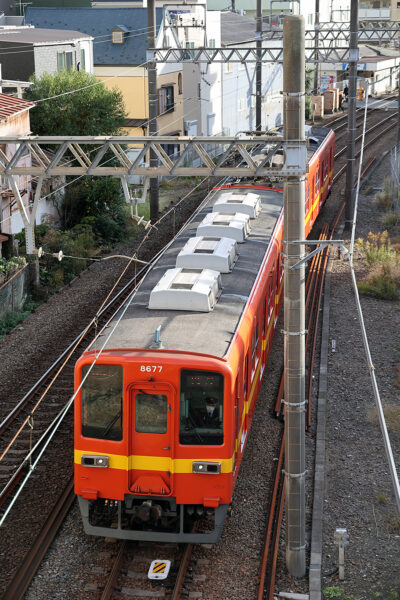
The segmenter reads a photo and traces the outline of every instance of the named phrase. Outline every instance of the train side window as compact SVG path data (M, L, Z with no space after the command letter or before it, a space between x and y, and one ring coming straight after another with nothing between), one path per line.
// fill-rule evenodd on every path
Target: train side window
M264 304L263 319L262 333L262 337L265 337L266 332L267 328L267 315L269 308L268 309L269 290L267 290L267 292L266 299Z
M309 182L307 182L305 189L305 214L307 214L309 209Z
M252 338L252 365L254 366L256 356L257 352L259 338L258 331L258 327L257 318L255 315L254 317L253 333Z
M248 380L248 355L247 353L245 357L244 370L244 382L243 386L244 394L244 398L248 397L247 396Z
M82 386L82 435L86 437L118 441L122 440L122 410L123 388L123 370L121 366L115 365L111 365L95 364L88 375L88 373L91 365L85 365L82 369L82 378L87 377Z
M215 372L188 370L181 370L180 406L180 427L179 440L182 445L223 445L224 396L224 378L222 374Z

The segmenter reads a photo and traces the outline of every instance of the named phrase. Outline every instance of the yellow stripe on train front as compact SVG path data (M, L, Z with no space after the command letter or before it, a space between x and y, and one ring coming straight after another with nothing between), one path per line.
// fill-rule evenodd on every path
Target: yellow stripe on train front
M172 459L168 457L131 455L130 457L120 455L77 450L75 450L74 455L75 464L81 464L81 455L109 456L109 468L121 470L130 470L135 469L139 470L160 471L167 471L178 474L192 473L192 462L217 462L221 464L221 473L231 473L234 465L234 456L228 459L210 458L198 458L194 457L190 459Z

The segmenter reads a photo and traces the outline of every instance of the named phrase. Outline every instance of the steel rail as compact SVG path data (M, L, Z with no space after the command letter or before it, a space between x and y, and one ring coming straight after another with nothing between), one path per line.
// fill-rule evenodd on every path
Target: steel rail
M185 580L193 550L194 544L187 544L185 548L184 553L182 559L180 563L179 569L173 590L171 595L170 600L180 600L182 592L183 585ZM198 529L196 525L194 530Z
M40 378L18 403L0 424L0 436L3 434L16 417L26 406L30 399L46 381L63 361L63 360L79 341L83 342L84 338L83 335L87 336L90 331L95 327L94 322L89 330L85 332L86 328L81 331L80 333L62 353ZM110 301L98 314L96 318L100 318L107 314L114 304L120 299L122 295L132 287L137 279L149 267L145 266L138 272L136 276L129 281L127 283Z
M56 505L53 508L38 536L24 558L6 591L3 600L22 600L39 566L51 544L58 530L75 500L73 477L72 475L66 486L60 495Z
M279 486L282 478L282 467L284 452L284 432L282 432L280 451L275 473L273 490L271 500L268 521L264 544L264 548L260 566L258 593L257 600L263 600L264 596L265 581L267 573L268 562L270 557L273 528L274 519L275 520Z
M318 329L318 306L315 305L318 297L318 292L321 287L324 276L324 272L322 268L322 259L326 251L325 249L312 257L317 259L314 264L315 277L313 289L311 305L308 316L306 340L307 371L308 375L306 383L306 389L312 389L313 375L313 346L309 344L310 339L315 340ZM310 428L311 410L311 399L309 397L306 408L306 429ZM319 238L321 241L325 241L328 236L328 226L324 225Z
M347 125L347 114L344 114L331 121L327 122L327 125L335 131ZM385 109L383 106L378 106L368 105L368 113L372 113L372 112ZM399 95L395 94L386 97L382 97L382 102L386 102L392 100L392 99L397 100ZM332 124L343 121L345 122L337 128L331 126L334 125ZM355 110L356 113L362 112L363 115L365 107L361 107ZM393 110L397 110L397 106L396 108Z
M383 136L382 135L392 130L393 130L392 126L389 126L381 132L380 131L380 135L366 142L364 148L366 148L372 145L379 139ZM346 165L344 165L336 174L333 179L333 183L336 183L339 178L345 170L346 169ZM361 151L358 151L355 156L358 157L361 153ZM362 172L364 172L368 169L364 169L364 171ZM377 158L372 159L375 161L376 159ZM367 168L370 168L371 164L370 166Z
M121 544L114 562L106 584L103 590L101 595L100 600L110 600L111 598L117 583L119 575L121 571L125 556L125 553L128 545L128 541L123 541Z
M397 118L397 112L384 119L371 127L371 128L366 131L366 135L372 132L379 127L388 121ZM335 154L334 159L336 159L340 156L347 150L347 146L345 146L345 147ZM360 141L361 138L362 140L363 135L361 134L360 136L356 137L356 142ZM358 153L355 155L357 156L360 154ZM376 139L378 138L374 138L374 142ZM364 146L367 147L367 144ZM381 134L383 133L382 131Z

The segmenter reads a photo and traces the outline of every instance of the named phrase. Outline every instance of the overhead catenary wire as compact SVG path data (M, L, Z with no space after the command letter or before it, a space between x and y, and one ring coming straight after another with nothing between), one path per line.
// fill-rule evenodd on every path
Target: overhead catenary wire
M355 236L355 232L357 221L357 216L363 154L366 126L366 120L368 100L368 92L366 96L362 142L357 181L351 236L351 241L349 255L349 261L351 277L356 303L356 307L361 329L363 343L369 371L380 426L383 438L384 446L390 472L397 509L400 515L400 486L390 440L386 424L385 417L375 372L375 368L372 359L359 295L353 259L354 255Z
M0 520L0 527L2 526L12 508L29 479L31 475L68 412L76 397L104 349L129 306L131 301L135 295L139 284L136 284L135 288L125 302L123 309L114 326L108 335L100 350L96 353L93 361L89 367L87 372L77 389L70 399L60 415L56 418L36 445L25 459L31 461L32 454L41 441L49 431L49 437L44 445L35 461L31 464L30 469L21 484L16 494ZM106 304L112 293L133 260L147 239L151 230L148 230L135 252L115 283L98 309L96 314L84 330L65 361L58 371L48 387L39 399L31 413L33 413L41 402L66 362L74 350L83 338L91 325L95 322L99 313ZM181 199L178 204L162 215L156 224L160 222L195 191L202 183L211 176L207 176ZM32 415L29 415L11 441L8 446L0 457L1 461L25 426Z

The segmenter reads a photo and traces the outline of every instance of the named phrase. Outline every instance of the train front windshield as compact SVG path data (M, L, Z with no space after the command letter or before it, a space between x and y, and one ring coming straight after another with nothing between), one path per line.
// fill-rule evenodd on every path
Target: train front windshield
M109 365L95 364L92 368L82 386L82 435L86 437L119 441L122 440L122 409L123 387L123 370L121 366L115 365ZM82 368L82 380L90 369L91 365L87 365Z
M180 430L179 439L182 445L223 445L224 396L224 377L219 373L215 372L188 370L181 370L180 402Z

